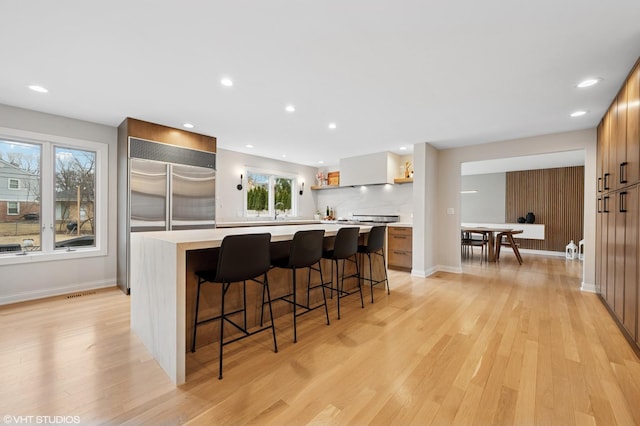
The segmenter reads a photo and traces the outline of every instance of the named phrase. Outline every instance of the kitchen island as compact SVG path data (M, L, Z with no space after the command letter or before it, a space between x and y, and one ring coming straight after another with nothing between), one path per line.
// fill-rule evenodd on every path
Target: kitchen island
M193 303L197 286L194 271L214 262L223 238L228 235L270 233L273 247L281 246L292 239L296 231L322 228L325 232L325 240L328 244L340 228L354 225L324 224L242 227L220 229L143 232L131 234L131 327L175 384L179 385L185 382L186 349L189 345L193 320ZM273 297L290 286L290 272L275 269L269 272L269 279ZM219 292L211 292L208 303L201 307L202 316L207 316L206 310L213 312L219 301ZM249 320L254 321L260 304L255 304ZM248 293L247 302L259 299L256 292ZM370 231L371 226L360 226L361 237ZM283 315L288 311L280 309L273 316ZM329 282L327 265L324 281ZM213 333L203 330L203 335L213 336Z

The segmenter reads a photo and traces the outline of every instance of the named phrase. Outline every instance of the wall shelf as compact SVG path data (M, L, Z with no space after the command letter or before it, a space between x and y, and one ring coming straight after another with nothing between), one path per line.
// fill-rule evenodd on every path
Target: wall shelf
M328 185L318 186L312 185L311 188L311 190L320 190L333 189L340 188L340 185Z
M394 178L394 184L412 183L413 182L413 178Z

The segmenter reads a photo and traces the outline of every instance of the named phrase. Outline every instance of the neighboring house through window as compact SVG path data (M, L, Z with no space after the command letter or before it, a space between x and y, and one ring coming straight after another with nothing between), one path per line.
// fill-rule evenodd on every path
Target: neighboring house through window
M20 243L21 250L29 254L41 256L42 260L49 260L46 255L65 250L64 256L92 256L105 254L107 210L107 144L42 135L42 140L28 133L23 139L20 130L11 135L0 135L0 246L13 247ZM24 261L11 253L0 249L0 264Z

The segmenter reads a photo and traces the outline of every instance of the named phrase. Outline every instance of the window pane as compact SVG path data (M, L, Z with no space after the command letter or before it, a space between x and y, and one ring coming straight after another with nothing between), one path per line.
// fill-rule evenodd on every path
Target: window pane
M282 212L288 215L292 215L292 193L293 179L284 178L276 177L275 182L274 207L277 213L281 213Z
M259 174L249 172L247 176L248 187L247 190L247 216L258 216L262 214L268 213L269 207L269 195L268 191L269 183L269 175Z
M55 233L55 248L67 248L79 246L95 246L95 194L96 152L57 147L55 147L55 216L56 220Z
M41 227L40 223L41 209L40 176L41 154L41 146L36 144L21 143L5 140L0 140L0 254L16 251L26 250L31 251L40 250L41 240Z

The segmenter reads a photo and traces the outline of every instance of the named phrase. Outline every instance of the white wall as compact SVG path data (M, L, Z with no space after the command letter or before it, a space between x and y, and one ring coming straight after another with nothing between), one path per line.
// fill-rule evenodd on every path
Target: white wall
M109 188L107 256L40 262L26 263L2 266L0 276L0 304L43 297L94 288L116 285L116 188L117 184L116 169L116 147L117 139L116 128L8 106L0 104L0 127L22 130L47 135L54 135L104 143L108 145L109 153L109 164L115 166L109 168L108 184Z
M461 193L461 212L462 222L489 223L505 223L506 187L506 173L489 173L491 174L473 175L461 176L461 190L477 190L477 193Z
M439 151L437 180L439 189L437 195L433 198L427 195L428 199L435 206L436 226L434 237L438 242L436 259L434 266L442 270L461 270L459 228L461 222L460 207L461 163L465 162L555 152L583 149L585 153L585 194L584 223L585 257L583 283L586 288L595 284L595 215L596 204L594 191L596 175L596 129L588 129L579 131L568 132L521 139L498 142ZM447 208L454 208L454 215L447 214Z
M218 148L216 162L216 182L216 218L218 222L243 220L244 202L244 192L246 188L246 168L256 168L276 172L281 172L295 175L304 185L303 195L299 196L299 188L295 189L294 194L299 204L298 218L312 218L315 212L315 204L310 186L315 184L315 177L317 168L294 163L250 155ZM240 181L240 174L244 174L244 190L237 190L236 186Z

